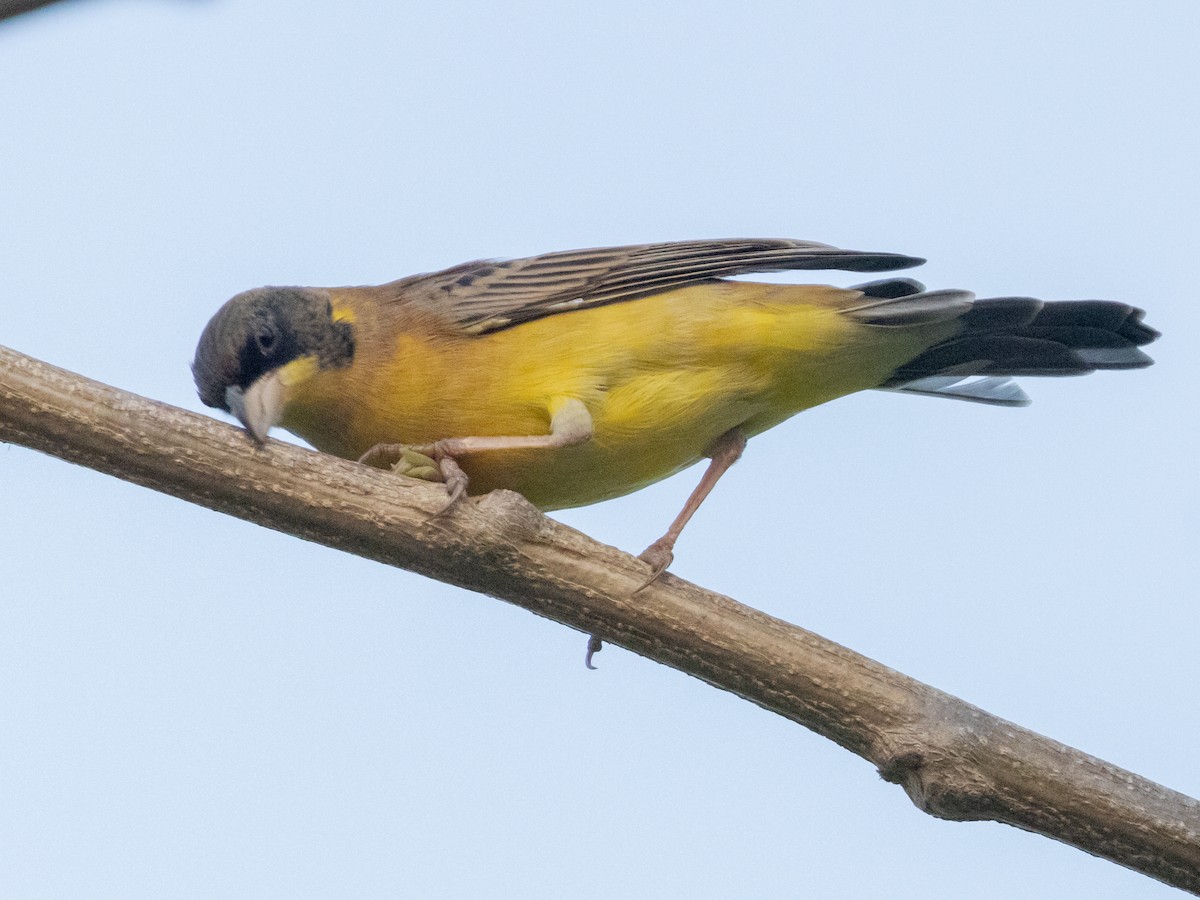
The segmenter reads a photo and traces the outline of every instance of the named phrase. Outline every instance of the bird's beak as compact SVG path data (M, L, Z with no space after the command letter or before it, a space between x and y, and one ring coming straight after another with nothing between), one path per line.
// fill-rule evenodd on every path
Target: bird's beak
M283 405L283 384L278 371L273 371L261 376L245 389L238 386L231 386L226 389L226 403L229 410L244 426L254 441L261 446L265 443L269 431L279 420Z

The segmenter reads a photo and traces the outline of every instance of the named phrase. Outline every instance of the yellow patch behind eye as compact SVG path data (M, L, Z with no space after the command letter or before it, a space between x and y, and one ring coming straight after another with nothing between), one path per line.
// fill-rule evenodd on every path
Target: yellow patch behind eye
M301 356L278 369L278 376L281 383L286 386L291 386L299 384L307 380L317 373L319 366L317 356Z
M332 321L337 322L346 322L352 324L356 323L356 317L353 311L348 307L335 303L332 310Z

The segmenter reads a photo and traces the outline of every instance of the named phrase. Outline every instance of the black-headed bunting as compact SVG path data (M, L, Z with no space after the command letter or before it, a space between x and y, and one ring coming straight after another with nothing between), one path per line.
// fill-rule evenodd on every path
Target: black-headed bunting
M1013 407L1029 402L1011 376L1084 374L1099 369L1138 369L1152 362L1139 348L1158 337L1134 306L1104 301L1047 302L1023 297L980 299L961 289L928 291L914 279L892 278L852 287L771 284L725 280L746 273L801 269L882 272L921 264L920 259L896 254L852 251L798 240L756 239L682 242L572 251L516 260L474 262L373 287L264 287L236 295L216 313L201 337L192 369L203 403L233 413L260 444L277 424L320 450L446 484L451 497L512 488L545 510L590 504L635 491L708 457L710 461L701 482L665 534L642 553L650 583L670 564L678 534L751 437L811 407L860 390L879 389Z

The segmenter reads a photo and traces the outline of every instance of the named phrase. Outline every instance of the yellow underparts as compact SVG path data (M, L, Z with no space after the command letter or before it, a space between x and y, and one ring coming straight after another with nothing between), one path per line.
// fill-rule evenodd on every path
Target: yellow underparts
M902 363L953 332L953 324L910 329L863 326L837 310L852 294L835 288L723 282L683 289L644 299L552 316L481 337L437 337L419 333L379 335L370 310L354 310L359 336L352 366L318 372L290 387L282 425L327 452L354 459L377 443L426 443L453 437L547 434L552 416L568 399L580 399L592 416L594 438L576 447L478 452L459 460L476 494L501 487L517 490L540 507L550 509L588 504L636 490L698 461L716 438L736 426L753 436L806 408L882 383Z

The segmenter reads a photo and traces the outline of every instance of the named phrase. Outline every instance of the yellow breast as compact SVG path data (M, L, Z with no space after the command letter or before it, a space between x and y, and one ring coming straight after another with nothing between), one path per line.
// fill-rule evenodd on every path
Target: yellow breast
M321 372L291 390L282 424L323 451L354 459L377 443L425 443L448 437L543 434L549 430L551 405L567 396L582 400L593 417L594 439L580 446L563 449L477 453L460 461L475 494L506 486L546 509L584 505L633 491L697 461L716 437L739 425L751 436L814 404L882 383L896 366L945 334L866 328L840 314L837 307L858 294L834 288L717 282L629 302L555 315L485 336L432 336L420 330L388 334L368 310L353 310L361 335L351 367Z

